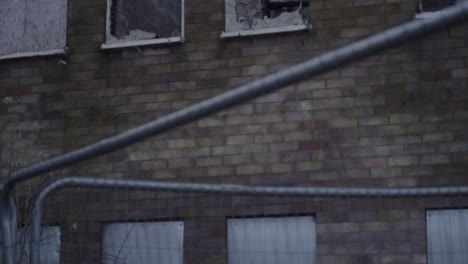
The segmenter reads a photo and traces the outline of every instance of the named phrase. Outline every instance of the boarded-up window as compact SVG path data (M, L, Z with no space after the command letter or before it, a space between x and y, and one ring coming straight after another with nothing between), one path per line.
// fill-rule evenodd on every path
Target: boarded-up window
M107 43L117 43L132 42L144 40L167 39L177 37L181 38L183 35L183 0L173 0L169 1L165 0L108 0Z
M223 32L222 37L229 37L246 35L263 34L290 31L304 30L309 28L310 24L309 0L225 0L225 32Z
M67 0L6 0L1 2L0 7L0 58L5 57L20 57L26 53L32 53L30 55L53 53L58 53L64 50L66 43L67 9Z
M59 264L60 262L61 231L59 226L50 226L41 228L40 247L39 245L40 255L40 263L55 264ZM26 236L21 239L24 243L18 243L18 249L17 247L18 256L21 256L24 263L29 263L30 259L29 260L30 240L29 233L22 233L17 236Z
M274 217L260 218L228 219L228 264L235 264L281 263L295 264L311 264L315 263L316 242L315 225L314 218L305 216L303 217Z
M142 264L151 264L155 263L162 264L183 264L183 231L184 229L183 222L173 221L175 222L128 223L117 223L104 226L102 246L102 264L112 264L116 263L123 264L131 264L135 263Z
M466 264L468 260L468 210L433 210L427 212L427 228L428 260L429 264Z

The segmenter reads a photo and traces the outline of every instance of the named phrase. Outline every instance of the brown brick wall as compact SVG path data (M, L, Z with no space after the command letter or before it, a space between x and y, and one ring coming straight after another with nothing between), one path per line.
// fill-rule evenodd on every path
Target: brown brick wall
M132 222L184 220L184 255L185 263L227 263L226 219L234 217L301 216L306 215L315 216L317 235L317 263L427 263L426 248L425 210L452 207L459 208L467 205L468 199L464 197L449 198L445 197L437 197L426 199L395 198L389 199L379 198L367 199L350 197L322 199L303 198L234 196L230 195L212 195L189 193L159 193L131 191L88 191L75 189L66 191L50 198L44 219L45 223L53 224L60 223L62 230L62 261L66 263L99 262L101 255L100 239L103 226L107 223L118 222ZM142 247L146 242L142 239Z
M282 90L121 150L66 169L60 174L126 178L164 179L186 181L324 186L397 187L468 185L468 112L466 26L458 26ZM2 132L2 176L6 177L9 167L16 167L70 150L161 116L337 47L413 18L416 8L416 0L311 0L312 32L220 40L219 35L223 29L223 0L186 0L186 42L176 46L100 51L105 35L105 1L69 0L68 42L69 54L65 57L32 58L0 61L0 97L11 96L15 102L0 105L1 118L6 121L11 115L21 117L21 123L9 123ZM275 214L314 214L317 220L318 260L320 264L337 263L426 263L425 208L467 207L467 199L438 197L431 199L332 199L308 201L298 210L266 201ZM76 218L63 216L63 229L70 228L69 223L82 220L82 226L89 226L88 236L74 237L84 249L62 248L62 259L72 264L73 254L90 255L93 262L99 262L99 222L114 220L106 218L106 202L95 197L81 202L96 211L76 210ZM190 214L167 215L151 207L152 198L140 203L129 198L125 200L136 210L125 210L117 215L119 220L161 219L177 217L186 219L188 245L197 228L210 229L200 221L190 222ZM229 211L233 204L228 201L225 211L214 212L218 229L227 215L256 215L255 207L241 206L236 214ZM224 257L215 251L193 258L193 263L223 263ZM197 240L208 248L225 238L222 232ZM111 207L113 212L122 210Z

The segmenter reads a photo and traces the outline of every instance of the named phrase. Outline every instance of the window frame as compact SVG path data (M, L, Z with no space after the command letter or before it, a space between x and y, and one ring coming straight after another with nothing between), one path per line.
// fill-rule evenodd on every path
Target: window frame
M0 60L18 59L21 58L41 57L52 56L63 56L68 54L68 49L69 48L65 47L61 49L54 49L45 51L41 51L21 52L8 54L4 55L0 55Z
M229 32L223 31L220 36L222 39L240 37L247 36L266 35L279 33L296 32L303 32L312 30L312 26L313 25L309 24L308 25L304 24L305 25L294 25L277 27L265 28L263 29L245 30Z
M169 0L172 1L181 1L181 35L176 37L172 37L149 39L139 40L116 42L108 42L108 37L110 34L111 20L111 15L110 8L112 4L112 0L106 0L106 13L105 36L105 42L101 44L101 49L104 50L116 49L132 47L148 46L153 45L155 46L160 45L166 45L183 43L185 40L185 0Z
M267 35L280 33L297 32L301 32L312 31L313 27L310 21L306 23L299 25L286 25L274 27L254 29L247 30L231 31L226 31L227 25L227 18L226 14L227 12L226 8L227 6L226 1L236 1L234 0L224 0L224 28L219 37L222 39L234 38L248 36ZM310 6L307 7L310 8Z

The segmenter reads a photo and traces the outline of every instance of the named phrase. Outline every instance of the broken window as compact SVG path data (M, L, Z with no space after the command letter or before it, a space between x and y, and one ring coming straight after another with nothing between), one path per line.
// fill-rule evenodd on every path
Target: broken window
M181 40L183 36L183 0L108 0L108 15L106 44L125 43L129 45L114 45L115 47L163 43L172 41L176 42Z
M303 30L308 29L310 20L309 0L225 0L225 32L223 32L222 37L229 37L247 35L261 34L290 31Z
M418 0L418 5L417 12L415 16L417 18L428 18L432 16L438 12L442 11L447 8L454 5L468 0Z
M433 12L441 10L452 5L455 5L457 2L457 0L419 0L418 8L418 12Z
M0 5L0 59L22 57L38 55L46 55L60 53L64 53L66 44L67 8L67 1L63 0L17 0L15 1L3 1Z

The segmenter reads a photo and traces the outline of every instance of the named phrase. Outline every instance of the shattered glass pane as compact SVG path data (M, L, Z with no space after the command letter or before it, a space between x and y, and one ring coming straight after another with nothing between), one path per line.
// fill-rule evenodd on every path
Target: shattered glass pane
M304 17L308 18L309 16L309 8L304 8L309 6L309 1L299 0L269 0L265 1L265 3L266 8L264 10L268 13L264 14L269 18L274 18L279 16L284 12L293 12L299 9L299 13Z
M456 4L457 0L422 0L422 4L421 7L423 12L431 12L441 10L449 6Z
M110 8L110 23L108 33L108 42L120 42L138 40L173 37L177 36L181 36L181 1L153 0L112 0Z
M225 0L226 22L226 31L229 32L280 27L298 25L304 25L310 22L309 0Z

